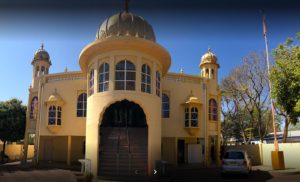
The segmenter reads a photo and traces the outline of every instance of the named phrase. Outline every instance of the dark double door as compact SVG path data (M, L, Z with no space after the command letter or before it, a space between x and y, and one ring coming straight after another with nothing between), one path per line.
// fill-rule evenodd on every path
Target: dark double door
M100 128L99 159L98 163L99 175L102 176L126 176L147 175L148 163L148 129L145 115L142 108L135 103L124 100L116 103L107 108L104 114Z
M122 128L103 127L101 130L101 135L99 159L99 176L126 176L143 175L147 175L147 161L148 157L147 144L148 143L147 139L148 133L147 128Z

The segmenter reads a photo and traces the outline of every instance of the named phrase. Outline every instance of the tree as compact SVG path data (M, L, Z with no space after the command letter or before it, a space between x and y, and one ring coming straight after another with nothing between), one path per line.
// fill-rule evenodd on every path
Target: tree
M22 106L22 101L19 100L14 98L5 102L0 102L0 140L3 141L3 150L1 158L1 162L3 163L5 152L6 141L12 142L20 140L24 138L26 119L26 106Z
M273 50L275 63L272 67L270 75L270 79L272 84L272 92L271 94L275 101L277 114L283 117L285 122L284 131L283 142L285 143L287 138L287 134L289 125L291 124L295 125L299 121L300 113L300 54L300 50L299 43L300 33L296 34L296 39L288 38L286 42L278 45L278 47Z
M224 119L230 119L234 126L236 126L236 132L239 131L240 136L244 141L247 145L254 138L259 138L260 141L263 141L265 136L267 135L271 127L272 122L269 118L270 112L270 108L268 102L269 94L269 90L267 82L267 77L265 56L254 52L244 57L243 61L241 65L232 70L230 74L222 80L221 86L223 93L223 100L227 106L225 107L225 111L222 111Z
M246 117L247 114L246 114L244 106L241 105L241 101L238 97L238 96L232 93L226 93L226 91L223 91L222 94L221 104L222 104L221 110L222 118L221 127L221 131L223 139L223 145L227 145L227 140L233 137L236 139L240 140L241 139L246 144L250 143L250 142L252 138L252 133L251 135L252 130L250 130L250 134L248 129L251 128L249 120L249 117ZM224 81L223 79L222 85L224 88L226 84L227 84L225 79Z

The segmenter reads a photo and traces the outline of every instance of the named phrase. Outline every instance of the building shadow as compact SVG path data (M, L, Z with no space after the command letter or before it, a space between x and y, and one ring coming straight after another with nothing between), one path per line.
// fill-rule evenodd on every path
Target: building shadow
M155 178L151 181L172 182L188 181L191 182L195 181L208 182L217 182L221 181L228 182L238 182L242 181L249 182L266 182L274 177L267 171L256 170L251 172L252 173L248 175L236 174L229 174L225 176L223 176L222 177L220 168L188 168L186 169L181 167L176 169L171 170L167 170L167 171L166 175Z
M274 177L267 171L255 170L256 171L252 171L249 175L241 174L232 174L220 175L221 177L221 181L249 181L262 182L266 182Z

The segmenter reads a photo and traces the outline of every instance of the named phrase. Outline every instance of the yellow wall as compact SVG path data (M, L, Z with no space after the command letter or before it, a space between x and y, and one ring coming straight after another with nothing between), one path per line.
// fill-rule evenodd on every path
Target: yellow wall
M83 159L85 157L83 152L84 148L83 146L85 139L85 137L77 136L73 136L71 140L72 141L71 144L71 161L74 162L78 162L78 159Z
M39 154L39 160L43 161L44 159L45 161L45 156L46 150L50 149L50 150L52 149L51 155L52 159L52 161L59 162L66 162L67 160L67 147L68 137L66 136L42 136L40 137ZM48 145L49 146L44 146L49 143L45 142L47 141L51 141L52 142L52 146Z
M10 161L20 160L23 155L23 145L21 144L6 144L5 153L7 155L8 155ZM28 150L27 157L28 159L32 159L34 154L34 146L32 145L28 145ZM3 148L3 144L0 144L0 150L1 152Z
M182 104L186 102L192 90L193 95L198 98L202 105L204 104L203 98L204 96L202 89L201 78L195 78L193 83L186 82L178 80L172 77L169 78L168 75L163 80L162 84L163 92L169 96L170 100L170 118L162 118L162 137L188 137L190 136L184 128L184 111L185 107ZM199 116L198 121L199 131L196 136L200 137L204 137L204 114L203 110L198 110Z
M271 151L274 151L274 144L258 144L256 145L248 145L234 146L230 146L229 149L242 149L246 150L251 157L254 165L261 165L272 166L271 155ZM300 160L299 155L300 147L300 143L280 143L279 146L279 151L283 151L284 155L285 167L288 168L295 168L300 169Z
M177 164L177 141L175 137L163 137L162 140L162 159L166 161L170 164Z
M148 127L148 174L152 176L155 165L155 161L160 160L161 158L161 97L156 96L155 77L155 72L158 70L161 74L161 64L152 57L143 53L132 50L114 50L116 51L105 52L97 55L91 58L89 69L94 68L95 70L95 78L98 78L98 67L104 62L110 63L110 70L109 77L110 75L109 91L103 92L97 92L98 88L98 79L95 79L94 83L95 87L94 95L88 97L86 128L86 158L91 160L91 166L93 174L97 175L99 148L99 126L101 123L102 117L106 109L113 103L126 99L139 105L143 110L145 114ZM114 90L114 81L115 71L114 73L115 66L118 62L126 59L135 64L136 70L136 86L135 91ZM144 63L149 65L151 69L152 94L141 92L141 68Z
M67 80L53 81L45 84L44 87L42 97L39 101L43 102L42 103L42 115L40 123L40 135L45 135L64 136L68 135L77 136L85 136L85 117L77 117L77 98L80 94L86 90L86 81L81 79L79 80ZM53 134L47 129L48 121L48 108L45 103L48 100L49 96L55 92L55 89L64 101L64 105L62 107L62 123L59 132ZM56 75L51 75L52 78Z
M279 150L282 151L283 151L284 157L285 167L288 168L295 168L300 169L300 160L299 156L300 148L300 143L280 143L279 146ZM271 156L271 151L274 151L274 144L264 144L262 145L263 161L263 165L271 166L272 165Z

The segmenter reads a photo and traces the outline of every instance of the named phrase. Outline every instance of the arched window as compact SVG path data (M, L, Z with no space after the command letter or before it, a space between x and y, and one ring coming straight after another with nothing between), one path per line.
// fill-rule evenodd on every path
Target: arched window
M41 68L41 74L44 75L45 75L45 67L43 65Z
M36 69L35 76L39 76L39 66L36 66Z
M217 121L218 119L218 110L217 103L215 99L210 99L209 102L209 120L212 120Z
M56 106L50 106L48 112L48 125L61 125L61 122L62 110L60 106L57 106L57 109Z
M49 107L48 116L48 125L55 125L56 123L56 107L55 106L51 106Z
M94 93L94 69L91 69L89 77L89 95L93 95Z
M30 119L34 119L37 117L35 115L38 108L38 96L37 98L36 96L32 98L30 110Z
M142 65L141 80L141 90L142 92L151 93L151 71L150 67L146 64L144 64Z
M87 94L85 93L83 93L79 95L77 99L77 117L86 117L87 100Z
M207 77L208 79L209 75L209 69L206 69L205 72L205 77Z
M191 127L198 127L198 109L196 107L192 107L191 110Z
M99 92L101 92L108 91L109 87L109 65L108 63L104 63L100 65L99 72Z
M211 78L214 79L214 69L211 69Z
M160 97L160 75L159 71L156 71L156 95Z
M120 61L116 66L115 73L115 90L135 90L135 84L136 78L135 69L135 65L131 62L127 60L122 60L124 61Z
M169 118L170 111L170 107L169 96L163 93L162 96L162 117L165 118Z
M57 125L61 125L61 119L62 111L60 106L58 106L57 109Z
M185 121L184 119L185 125L185 127L189 127L189 108L185 108L185 119L184 117Z

